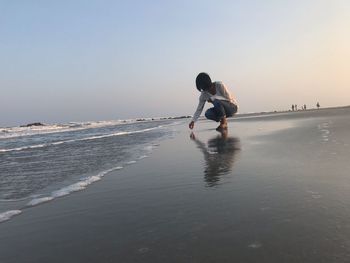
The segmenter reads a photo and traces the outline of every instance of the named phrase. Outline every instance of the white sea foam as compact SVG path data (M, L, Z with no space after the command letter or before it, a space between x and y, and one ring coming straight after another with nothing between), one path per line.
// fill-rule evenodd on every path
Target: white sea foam
M53 192L51 196L55 198L60 197L70 194L70 193L80 191L85 189L86 187L94 182L101 180L101 176L91 176L87 178L86 179L63 188L59 190Z
M116 120L114 121L109 121L87 122L71 122L67 124L56 124L40 126L22 127L18 127L2 128L0 131L0 139L11 138L36 135L41 134L57 133L75 131L93 128L98 128L127 123L132 123L132 120L128 121Z
M18 151L30 149L41 148L51 146L58 145L66 143L70 143L80 141L84 141L93 140L111 137L118 136L134 134L146 132L161 128L164 126L158 126L156 127L139 130L126 132L118 132L109 134L99 135L82 138L54 142L50 143L33 145L6 149L0 149L0 153L3 152Z
M24 197L26 198L11 199L0 199L0 202L15 202L22 201L28 199L28 197Z
M121 120L99 121L76 122L72 122L65 124L50 124L41 126L21 127L16 127L0 128L0 139L20 137L42 134L58 133L76 131L94 128L99 128L117 125L129 124L141 122L137 119L128 119L126 120ZM144 121L160 121L164 118L160 117L155 118L143 118Z
M159 145L147 145L149 146L145 146L144 149L145 150L151 152L154 148L158 146Z
M255 242L253 243L248 245L249 249L250 248L256 249L261 247L263 245L259 242Z
M325 143L329 141L329 137L331 133L329 129L329 124L328 122L324 122L324 123L318 125L318 129L319 129L321 133L322 141Z
M133 161L126 162L127 165L128 163L128 165L136 163L137 162L133 160Z
M155 147L151 146L148 146L144 147L144 150L150 151Z
M27 205L30 206L34 206L50 201L54 199L53 197L49 196L47 197L35 198L30 201Z
M321 130L322 134L322 140L325 142L329 141L329 137L330 131L325 129L323 129Z
M0 214L0 223L8 220L12 218L12 217L17 215L21 213L23 211L19 210L11 210L1 213Z
M323 134L323 136L326 136L330 134L330 131L325 129L321 129L321 131Z
M124 167L118 166L113 168L103 171L96 175L83 178L80 181L52 192L50 196L35 198L30 201L27 205L28 206L35 206L52 200L56 198L65 196L71 194L71 193L83 190L89 185L100 180L104 176L108 173L113 171L122 169Z
M310 196L314 199L318 199L322 197L322 195L315 191L309 190L306 191L310 194L312 195Z
M60 141L56 142L53 142L52 145L59 145L65 143L64 141Z

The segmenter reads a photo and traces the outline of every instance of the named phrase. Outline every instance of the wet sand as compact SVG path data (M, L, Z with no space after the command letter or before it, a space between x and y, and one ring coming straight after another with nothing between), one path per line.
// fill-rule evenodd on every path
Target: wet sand
M161 143L151 156L122 170L113 172L85 190L27 210L9 221L0 224L0 262L207 262L350 262L350 175L350 108L339 108L314 111L295 112L246 118L242 117L230 119L228 135L222 136L215 131L216 124L208 121L199 121L192 137L185 123L179 128L179 132L173 138Z

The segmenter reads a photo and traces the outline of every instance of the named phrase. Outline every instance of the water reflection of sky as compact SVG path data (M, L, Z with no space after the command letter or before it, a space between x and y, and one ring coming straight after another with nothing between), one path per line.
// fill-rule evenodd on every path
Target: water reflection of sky
M223 133L212 138L211 138L205 143L198 138L192 132L191 138L196 144L198 149L203 153L205 162L204 167L204 179L208 187L216 186L220 182L220 177L227 174L231 172L237 155L241 148L239 138L227 136L227 133Z

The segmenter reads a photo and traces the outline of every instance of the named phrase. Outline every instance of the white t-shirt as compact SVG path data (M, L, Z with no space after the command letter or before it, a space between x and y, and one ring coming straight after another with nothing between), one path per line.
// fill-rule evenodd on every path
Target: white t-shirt
M234 97L228 90L226 86L221 82L214 82L216 90L216 94L214 95L213 95L206 91L201 91L201 94L199 98L199 102L196 110L193 116L192 121L197 121L204 108L205 102L211 99L212 101L216 99L229 101L230 103L235 104L238 108L238 105Z

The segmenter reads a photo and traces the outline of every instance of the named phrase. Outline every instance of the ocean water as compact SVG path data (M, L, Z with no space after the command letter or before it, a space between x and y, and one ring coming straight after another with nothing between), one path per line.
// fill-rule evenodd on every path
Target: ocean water
M0 222L8 220L12 217L19 214L25 209L84 189L91 184L100 180L109 173L123 168L149 156L154 148L159 144L161 140L173 135L176 125L180 122L173 120L151 120L149 121L111 121L99 122L71 123L60 125L48 125L36 127L22 127L0 128Z

